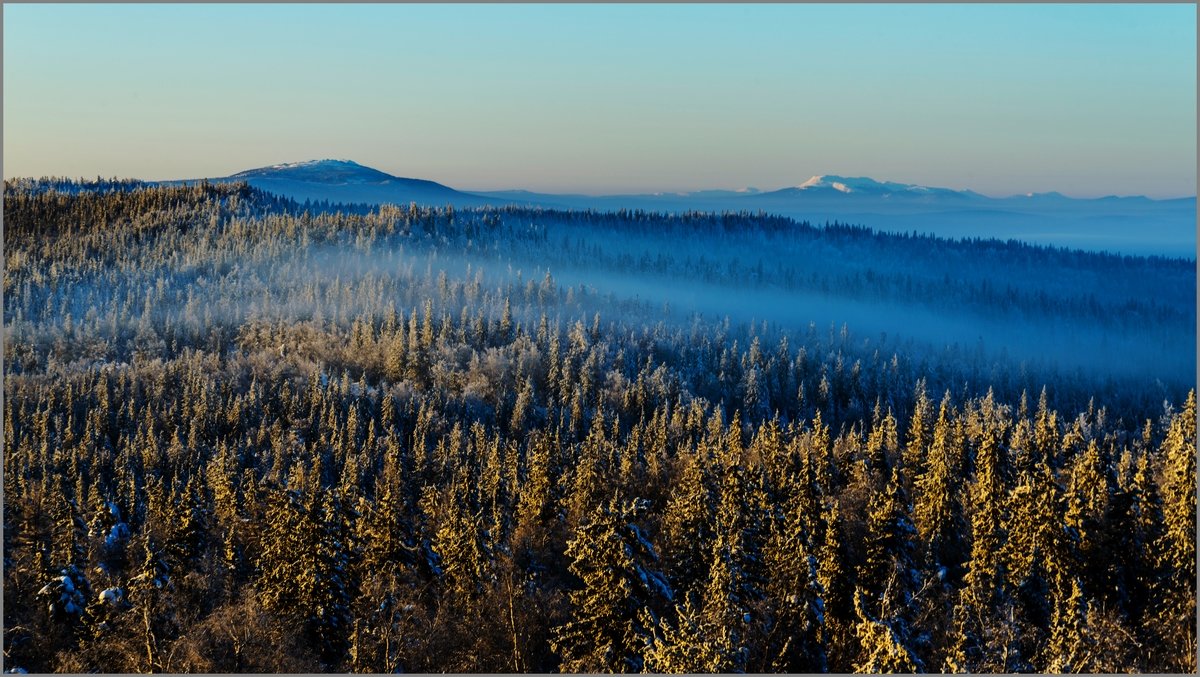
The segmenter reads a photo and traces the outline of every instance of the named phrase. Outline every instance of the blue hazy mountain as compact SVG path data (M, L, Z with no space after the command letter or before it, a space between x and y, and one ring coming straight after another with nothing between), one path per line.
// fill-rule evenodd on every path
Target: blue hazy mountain
M227 177L211 178L210 181L244 181L257 188L297 200L328 201L332 203L405 204L412 203L444 206L449 204L459 207L507 203L502 199L478 197L429 180L399 177L347 160L324 159L275 165L242 171Z
M347 160L313 160L247 170L212 181L247 181L253 186L294 199L350 203L479 206L527 205L553 209L640 210L674 212L691 210L769 212L816 224L838 221L888 231L930 233L942 236L1014 239L1041 244L1146 255L1153 254L1193 258L1196 252L1196 197L1162 200L1136 196L1077 199L1053 191L995 198L969 190L958 190L858 177L817 175L795 186L765 192L752 188L614 195L556 194L523 190L465 191L427 180L399 177Z
M993 237L1075 248L1121 252L1131 254L1194 257L1196 253L1196 198L1154 200L1141 196L1076 199L1054 191L996 198L974 192L882 181L864 177L815 176L800 185L745 198L761 209L815 222L838 221L866 225L880 230L929 232L945 237Z
M1196 256L1196 198L1154 200L1141 196L1077 199L1053 191L1005 197L991 197L971 191L876 180L872 178L819 175L797 185L773 191L708 191L607 196L558 195L513 191L480 194L526 204L577 208L676 211L696 210L765 211L815 223L838 222L867 226L878 230L929 233L945 237L1014 239L1041 244L1144 255Z

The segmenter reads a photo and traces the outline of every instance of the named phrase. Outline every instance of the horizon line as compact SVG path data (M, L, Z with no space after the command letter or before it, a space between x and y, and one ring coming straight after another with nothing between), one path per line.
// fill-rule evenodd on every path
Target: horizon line
M439 179L416 176L403 176L344 157L340 158L325 157L306 160L281 162L236 170L223 176L160 178L144 178L132 176L104 175L97 174L96 178L107 180L133 180L149 183L230 179L243 172L326 162L348 163L385 174L393 179L430 181L462 193L524 192L552 196L577 196L593 198L650 196L660 197L689 197L697 193L712 192L743 193L743 196L761 195L799 187L804 183L820 178L849 179L864 179L883 184L889 183L962 193L972 193L990 199L1004 199L1056 195L1070 199L1083 200L1143 198L1154 201L1197 199L1197 193L1178 195L1163 195L1100 193L1086 195L1070 194L1054 189L1004 194L982 192L973 188L956 188L876 178L868 174L818 173L801 182L763 189L753 186L730 187L672 188L665 189L637 188L616 189L610 192L591 192L592 189L543 189L524 187L474 188L459 187ZM44 178L63 179L74 181L91 181L92 176L46 175L39 176L11 174L5 171L4 181L23 179L39 180Z

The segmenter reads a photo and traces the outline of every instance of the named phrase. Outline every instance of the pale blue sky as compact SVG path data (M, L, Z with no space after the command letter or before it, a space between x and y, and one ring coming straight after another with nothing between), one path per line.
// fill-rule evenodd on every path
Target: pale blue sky
M525 188L546 191L611 192L788 186L826 172L975 190L992 195L1058 190L1070 195L1139 194L1170 198L1196 193L1196 8L1184 5L5 5L4 12L4 174L176 178L225 175L255 166L325 157L348 158L398 175L427 178L465 189Z

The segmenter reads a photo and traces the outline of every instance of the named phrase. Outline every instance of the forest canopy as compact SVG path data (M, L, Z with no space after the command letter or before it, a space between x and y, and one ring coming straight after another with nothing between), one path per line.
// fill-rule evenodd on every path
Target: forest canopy
M846 224L815 225L760 213L649 213L301 204L239 184L174 186L56 180L6 181L4 203L4 666L32 671L881 672L1195 672L1195 261L1110 255L989 240L886 234Z

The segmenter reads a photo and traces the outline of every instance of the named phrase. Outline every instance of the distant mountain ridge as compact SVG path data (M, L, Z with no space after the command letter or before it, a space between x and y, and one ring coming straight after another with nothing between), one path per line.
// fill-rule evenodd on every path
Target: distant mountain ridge
M508 203L508 201L482 197L460 191L430 180L400 177L346 159L321 159L300 162L284 163L246 170L228 176L208 179L217 182L244 181L255 187L303 202L307 200L317 202L382 204L386 203L403 204L416 203L442 206L449 205L466 207Z
M1196 197L1159 200L1136 196L1078 199L1051 192L994 198L971 191L836 175L816 175L796 185L766 192L753 188L615 195L550 194L518 189L490 191L462 191L431 180L399 177L346 159L322 159L272 165L246 170L210 181L246 181L252 186L300 201L340 203L452 205L458 207L521 205L558 209L639 209L649 211L765 211L815 223L834 221L864 225L881 230L926 232L948 237L992 237L1071 247L1132 253L1195 257Z
M320 182L366 183L373 182L384 183L398 178L376 169L364 166L350 160L323 159L300 162L286 163L246 170L233 174L230 178L289 178L294 180Z

